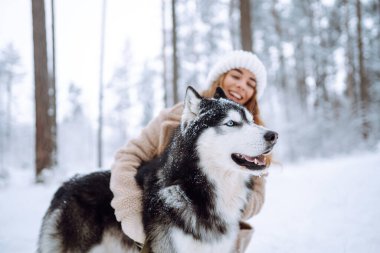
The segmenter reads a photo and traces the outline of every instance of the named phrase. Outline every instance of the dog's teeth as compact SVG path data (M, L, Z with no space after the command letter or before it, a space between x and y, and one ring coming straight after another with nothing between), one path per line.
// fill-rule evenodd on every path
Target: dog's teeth
M258 161L255 157L254 162L256 164L258 164Z

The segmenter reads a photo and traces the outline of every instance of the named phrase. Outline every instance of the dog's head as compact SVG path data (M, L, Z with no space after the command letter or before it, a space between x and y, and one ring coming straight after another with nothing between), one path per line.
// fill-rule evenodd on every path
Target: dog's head
M232 101L227 99L222 89L218 88L213 98L202 98L192 87L188 87L186 94L181 122L181 133L189 138L195 139L196 147L202 167L208 167L217 168L258 175L265 173L266 165L266 155L269 154L276 143L278 134L254 123L252 114L244 107Z

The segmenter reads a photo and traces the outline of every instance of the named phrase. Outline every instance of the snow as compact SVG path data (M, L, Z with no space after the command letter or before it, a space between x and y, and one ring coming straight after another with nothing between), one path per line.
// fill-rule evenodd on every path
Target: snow
M368 154L360 154L328 160L312 161L305 162L301 164L289 166L284 166L282 170L272 171L267 180L266 202L260 214L251 220L255 228L255 232L248 252L294 253L301 252L345 253L362 252L371 253L380 252L380 203L380 151Z
M349 156L345 156L322 160L305 161L301 163L278 165L273 166L267 180L266 202L260 214L252 218L250 222L256 229L247 252L274 253L292 253L319 252L323 253L380 252L380 220L378 216L380 212L380 186L379 182L380 174L380 150L369 153L359 153ZM0 187L0 252L35 252L40 223L45 211L54 192L59 186L59 182L53 182L47 185L34 185L32 169L15 169L10 172L10 178L8 183Z

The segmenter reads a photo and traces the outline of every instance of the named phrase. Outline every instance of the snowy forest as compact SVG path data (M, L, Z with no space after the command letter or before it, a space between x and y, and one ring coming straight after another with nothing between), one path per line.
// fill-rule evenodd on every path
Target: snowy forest
M380 145L380 2L376 0L205 0L188 1L182 0L161 0L159 6L160 19L153 21L160 24L159 36L151 37L150 44L158 44L159 51L147 59L136 61L137 56L128 39L119 53L119 62L117 66L109 66L105 61L107 53L103 46L113 47L107 39L107 23L114 18L111 9L106 7L114 1L102 1L99 16L101 21L93 29L98 30L99 71L93 74L98 80L94 83L63 82L56 78L66 71L55 64L63 43L56 43L55 37L62 39L61 32L55 25L55 16L60 16L60 7L64 1L33 0L30 8L32 27L30 41L23 41L33 48L34 62L33 73L25 73L23 56L11 42L1 48L0 57L0 180L6 180L10 170L14 168L34 169L37 181L44 179L38 177L43 170L110 168L115 151L132 138L162 109L182 100L187 86L192 85L201 90L209 69L215 60L228 50L241 49L252 51L259 56L267 67L268 77L268 86L260 102L261 113L267 126L279 132L279 143L274 152L275 160L281 163L347 154L363 150L374 150ZM91 108L96 116L89 114L88 105L84 99L86 85L96 87L92 97L98 102L96 108ZM29 112L30 120L22 119L17 112L22 107ZM18 99L20 91L27 91L31 94L24 102ZM34 76L32 83L20 85L27 74ZM104 74L104 67L113 68L110 75ZM60 97L59 92L67 94ZM70 63L75 66L75 60Z
M380 149L380 0L375 0L149 0L0 0L0 252L35 252L42 220L54 193L62 183L72 176L111 168L116 151L134 137L163 109L183 100L186 88L189 84L200 90L205 89L206 76L214 62L230 49L242 49L255 52L267 68L268 85L259 102L261 115L267 127L279 133L279 139L273 151L274 162L269 169L265 190L265 203L260 213L246 221L254 227L254 234L246 252L277 253L341 253L380 253L380 198L379 176Z

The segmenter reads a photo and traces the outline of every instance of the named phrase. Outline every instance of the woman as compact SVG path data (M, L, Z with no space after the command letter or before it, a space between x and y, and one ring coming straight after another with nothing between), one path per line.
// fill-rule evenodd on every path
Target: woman
M155 157L163 152L167 145L174 130L179 124L181 117L184 104L180 103L170 108L164 110L144 128L139 136L131 141L117 152L112 170L110 186L114 196L111 204L114 209L117 220L121 222L124 233L134 240L139 243L144 243L145 237L142 221L142 191L135 181L134 177L140 165L144 162L151 160ZM215 64L208 75L207 82L210 86L209 90L204 91L202 95L211 98L219 85L224 91L228 98L246 107L253 115L256 124L262 125L262 121L260 117L257 101L261 96L266 86L266 70L264 66L257 56L249 52L243 51L232 51ZM260 211L264 201L264 196L265 178L255 177L253 193L251 198L244 211L242 220L246 220L256 214ZM247 246L254 230L249 224L242 222L236 248L236 252L243 252Z

